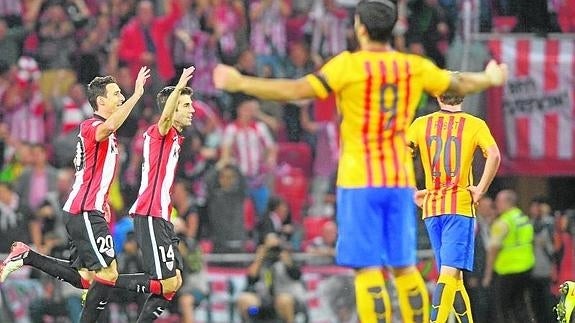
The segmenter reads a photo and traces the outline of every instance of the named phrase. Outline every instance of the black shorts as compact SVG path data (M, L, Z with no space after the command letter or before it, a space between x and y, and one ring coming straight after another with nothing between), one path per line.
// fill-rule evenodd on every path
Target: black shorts
M71 261L74 268L86 268L90 270L97 270L108 267L115 258L113 239L103 213L96 211L88 211L81 214L72 214L65 211L66 223L66 227L70 240Z
M146 216L134 215L134 231L140 248L142 252L144 267L145 272L155 279L161 280L170 278L176 276L176 269L182 270L183 260L178 248L179 239L175 233L173 224L163 219L150 216Z

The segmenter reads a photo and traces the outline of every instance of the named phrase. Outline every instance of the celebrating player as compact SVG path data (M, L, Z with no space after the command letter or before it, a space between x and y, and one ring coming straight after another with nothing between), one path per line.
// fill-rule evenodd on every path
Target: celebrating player
M88 99L94 110L94 116L80 123L74 165L76 169L76 178L71 192L63 208L66 215L66 228L71 240L72 263L66 262L36 253L23 243L15 241L10 252L0 268L0 281L4 281L9 274L25 265L33 266L55 277L66 281L79 288L88 288L87 303L81 318L82 322L95 322L107 303L109 286L113 286L118 276L112 238L106 218L110 214L107 199L109 190L119 157L119 153L114 133L125 121L144 91L144 85L150 74L148 67L142 67L136 78L134 94L126 101L115 79L111 76L97 77L88 84Z

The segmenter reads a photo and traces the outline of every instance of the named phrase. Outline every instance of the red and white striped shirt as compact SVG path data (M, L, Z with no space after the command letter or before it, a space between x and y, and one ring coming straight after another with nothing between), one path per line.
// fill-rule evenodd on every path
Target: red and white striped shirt
M96 139L96 128L103 123L105 119L97 115L80 123L79 139L76 148L76 155L74 159L74 165L76 170L75 179L72 190L63 208L66 211L72 214L78 215L85 211L90 211L97 210L103 213L105 209L109 189L114 176L115 170L119 159L118 148L115 134L112 133L108 138L99 142Z
M75 101L69 97L65 97L62 101L62 110L61 133L66 134L76 129L85 117L87 113L92 110L91 106L87 100L80 104Z
M6 111L4 118L9 127L11 136L15 139L23 142L34 143L43 143L45 142L46 117L44 101L40 92L34 89L27 89L27 91L32 91L30 99L21 101L10 111Z
M251 38L250 42L253 50L256 55L273 55L275 50L279 56L283 57L286 53L287 42L286 27L286 17L283 16L281 12L281 4L283 0L272 0L272 2L259 17L251 22ZM263 6L262 1L251 2L250 8L250 12L258 9L258 7Z
M164 137L160 134L157 124L153 124L144 134L144 143L141 184L137 198L130 210L129 213L133 215L159 217L169 222L172 209L171 198L170 194L179 157L180 148L184 138L172 127Z
M345 9L336 7L328 9L322 4L316 6L310 14L308 23L312 26L312 36L310 52L314 54L317 54L324 58L329 58L334 56L347 49L347 40L346 35L348 22L347 17L347 13Z
M265 170L264 166L266 150L274 146L275 144L269 131L263 123L259 122L253 122L246 126L242 126L236 122L230 124L225 128L223 140L222 144L231 147L231 153L237 165L245 176L251 177L260 174Z

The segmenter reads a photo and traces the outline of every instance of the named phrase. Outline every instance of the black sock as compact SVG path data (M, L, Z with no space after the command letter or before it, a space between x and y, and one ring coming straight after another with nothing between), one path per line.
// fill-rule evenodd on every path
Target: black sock
M152 281L149 275L144 273L136 273L134 274L120 274L117 279L115 283L115 287L132 291L139 293L148 294L150 293L155 294L162 294L161 287L159 281Z
M158 318L163 312L169 304L169 301L160 295L155 295L151 294L148 298L145 303L138 318L137 323L147 323L152 322Z
M103 284L97 281L93 281L87 293L85 305L83 309L81 317L80 322L85 323L92 323L97 322L100 315L104 310L108 302L109 294L113 287L108 285Z
M85 288L82 283L82 278L77 270L71 266L69 261L59 259L43 255L30 250L27 256L23 260L23 265L29 265L42 271L57 279L70 283L74 287L81 289Z

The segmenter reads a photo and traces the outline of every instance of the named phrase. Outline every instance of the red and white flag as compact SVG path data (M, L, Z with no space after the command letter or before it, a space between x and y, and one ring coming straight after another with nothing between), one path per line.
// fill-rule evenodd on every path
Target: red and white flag
M501 172L505 174L532 175L575 175L575 143L573 127L575 104L575 39L520 38L509 36L490 41L489 47L496 61L508 64L509 70L509 79L505 86L490 91L488 113L489 125L503 153Z

